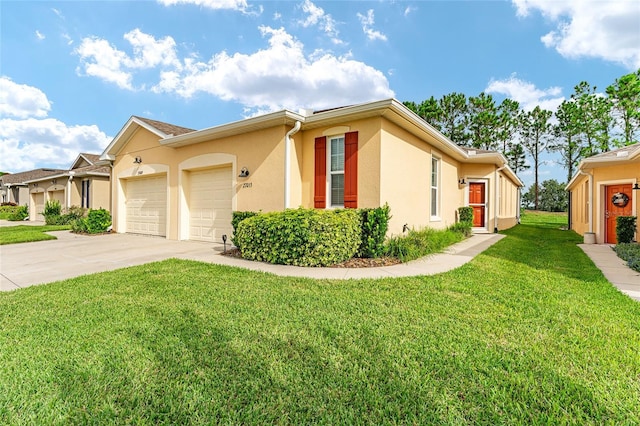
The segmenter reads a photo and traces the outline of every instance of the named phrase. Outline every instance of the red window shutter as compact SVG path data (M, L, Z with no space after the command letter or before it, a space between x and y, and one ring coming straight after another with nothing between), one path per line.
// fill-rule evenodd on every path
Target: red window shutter
M326 137L320 137L315 139L315 164L314 187L314 208L324 209L326 206L326 168L327 164L326 149Z
M357 197L358 153L358 132L350 132L345 134L345 146L344 193L344 208L357 208Z

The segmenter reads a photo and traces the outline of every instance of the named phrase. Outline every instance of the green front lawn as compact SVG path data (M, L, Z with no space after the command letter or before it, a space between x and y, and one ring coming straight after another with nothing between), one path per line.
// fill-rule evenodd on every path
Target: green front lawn
M395 279L338 281L289 278L190 261L171 260L0 294L0 424L216 424L352 424L639 424L640 420L640 305L614 289L576 245L582 239L570 231L524 224L506 232L508 236L461 268L438 276Z
M68 230L72 228L68 225L46 225L40 226L18 225L19 226L0 227L0 245L39 241L56 239L56 237L46 234L45 232L64 230Z

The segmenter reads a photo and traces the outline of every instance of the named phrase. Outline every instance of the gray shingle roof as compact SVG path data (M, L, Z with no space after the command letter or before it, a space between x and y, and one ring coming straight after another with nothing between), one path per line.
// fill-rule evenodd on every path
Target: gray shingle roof
M629 145L624 147L609 151L589 157L589 159L600 159L604 160L608 158L612 158L627 157L632 155L636 150L640 149L640 143L634 143L636 144Z
M172 135L176 136L188 133L194 132L196 130L174 125L138 116L133 116L136 118L146 123L155 128L168 135Z
M28 181L48 177L46 176L58 175L63 173L67 170L57 169L42 168L38 169L22 172L11 174L7 174L0 176L0 180L4 184L10 183L13 184L20 184L26 181Z

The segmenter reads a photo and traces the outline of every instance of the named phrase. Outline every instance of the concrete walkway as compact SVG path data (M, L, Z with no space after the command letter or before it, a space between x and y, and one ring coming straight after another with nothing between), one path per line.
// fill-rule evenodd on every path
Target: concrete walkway
M579 244L579 246L591 259L594 263L603 273L608 280L623 293L636 300L640 301L640 273L633 270L627 266L626 262L619 258L610 245L604 244Z
M6 291L54 281L172 258L188 259L267 272L283 276L306 277L322 279L376 278L430 275L445 272L462 265L505 236L498 234L477 234L466 240L450 247L444 252L403 264L384 267L366 268L312 268L267 264L221 255L223 245L190 241L172 241L164 238L127 234L115 234L95 236L78 235L67 231L50 232L59 239L32 243L0 246L0 291Z

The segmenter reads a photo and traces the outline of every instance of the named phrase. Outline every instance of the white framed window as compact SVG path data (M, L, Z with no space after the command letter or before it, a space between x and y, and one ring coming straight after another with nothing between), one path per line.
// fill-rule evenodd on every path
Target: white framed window
M345 147L345 140L344 136L335 136L329 138L327 153L328 161L327 186L328 184L328 205L331 207L344 207L344 193Z
M440 214L440 204L439 199L440 193L439 189L440 175L440 159L436 157L432 156L431 163L431 193L430 191L431 199L430 214L432 218L439 218Z

